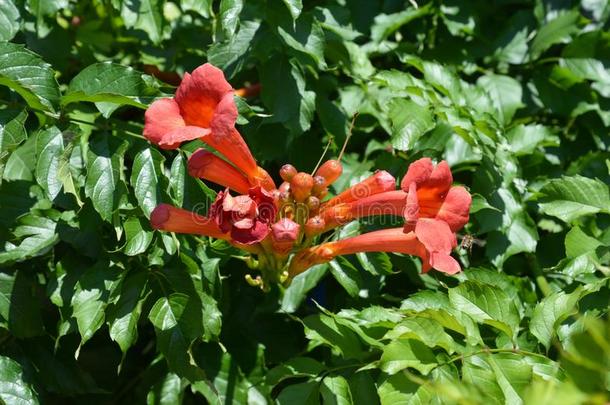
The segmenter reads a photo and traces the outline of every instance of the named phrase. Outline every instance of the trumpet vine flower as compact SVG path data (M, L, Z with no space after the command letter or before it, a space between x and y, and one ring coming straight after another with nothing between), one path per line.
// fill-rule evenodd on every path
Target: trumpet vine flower
M268 173L257 164L243 138L235 127L238 114L234 99L235 92L220 70L207 63L183 78L174 97L157 100L146 110L144 134L149 141L165 149L175 149L183 142L199 139L219 154L201 148L191 155L188 162L189 175L224 186L205 216L164 204L159 205L151 214L151 226L162 231L202 235L224 240L250 254L249 266L261 272L262 277L245 276L249 283L267 289L270 283L289 283L291 279L314 265L328 262L339 256L363 252L392 252L412 255L421 258L423 272L433 269L449 274L461 271L460 265L450 254L457 245L456 234L468 222L471 196L464 187L454 186L451 170L444 160L435 165L430 158L423 158L411 163L397 190L395 177L381 170L329 199L329 188L343 173L341 158L328 160L311 174L300 172L292 165L285 164L278 173L283 182L278 188ZM390 215L404 221L404 226L374 231L347 238L322 242L332 238L331 230L363 217Z

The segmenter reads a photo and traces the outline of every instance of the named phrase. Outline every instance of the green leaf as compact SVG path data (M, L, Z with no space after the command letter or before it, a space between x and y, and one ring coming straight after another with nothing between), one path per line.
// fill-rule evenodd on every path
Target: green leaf
M285 21L281 21L277 27L278 33L285 43L291 48L300 53L308 55L320 69L326 69L326 62L324 57L325 43L325 36L321 26L311 15L307 14L298 19L294 24L290 24Z
M16 238L21 240L18 246L11 243L7 243L4 251L0 251L0 265L11 263L17 261L23 261L28 259L45 253L58 241L58 237L55 232L56 226L55 222L47 218L38 217L33 215L28 215L19 219L19 225L13 232Z
M35 173L38 184L43 188L51 200L55 199L62 189L63 185L59 174L60 162L64 151L63 136L62 132L56 127L51 127L46 130L38 133L36 137L37 160Z
M235 31L239 22L239 15L240 15L244 5L242 0L221 0L220 5L219 13L219 17L220 25L224 34L228 39L232 38Z
M532 377L532 366L525 361L522 357L514 354L506 353L500 353L491 355L477 355L466 358L463 370L463 379L468 383L476 385L477 389L493 402L499 404L503 403L518 404L523 404L522 396L525 389L531 381Z
M543 299L534 309L530 324L530 331L545 347L548 351L552 339L556 334L557 329L563 320L576 312L576 305L582 295L582 289L578 288L570 293L559 291Z
M384 335L384 339L414 339L420 341L430 348L441 347L448 353L451 354L456 350L456 345L452 337L445 332L441 324L437 321L433 319L421 317L413 317L404 319Z
M494 107L498 114L498 122L506 126L511 122L516 111L524 105L522 102L522 88L520 83L516 80L508 76L493 74L489 74L480 77L476 83L485 90L491 98Z
M166 297L159 298L150 311L148 318L154 326L157 334L157 345L163 354L171 370L188 379L192 382L204 379L203 371L194 364L189 355L189 348L192 341L202 335L202 330L200 310L194 300L187 295L180 293L174 293Z
M277 398L277 403L280 405L316 405L320 403L319 398L319 394L318 383L312 381L298 384L290 385L282 390Z
M539 29L530 46L530 51L531 59L536 59L545 51L553 45L561 42L565 42L569 40L572 34L578 32L579 28L576 24L580 17L580 12L573 10L558 16L543 26Z
M291 15L293 20L297 19L301 13L303 8L302 0L283 0L284 3L287 7Z
M600 241L584 233L580 227L576 226L571 229L567 234L565 240L565 244L566 256L569 258L575 258L593 251L603 244Z
M130 218L123 224L126 237L126 243L123 249L124 253L129 256L135 256L144 253L147 249L151 242L153 237L153 232L144 228L139 218L133 217Z
M131 177L131 184L134 189L135 196L146 217L149 218L152 211L158 204L160 200L160 191L158 187L159 178L162 174L162 170L164 158L159 152L151 148L146 148L137 154L133 163Z
M221 69L229 79L238 72L242 70L248 59L249 53L252 47L252 43L261 25L259 21L242 21L238 32L231 39L224 42L217 42L210 47L207 52L208 62Z
M303 321L305 328L306 337L311 340L326 344L335 351L342 354L346 358L357 358L362 355L363 346L357 334L344 325L340 324L330 316L320 314L306 317Z
M133 274L128 274L121 283L118 301L107 310L107 315L106 319L109 327L109 334L112 340L116 342L124 355L131 346L137 341L138 335L138 330L137 325L142 312L142 307L144 300L144 293L147 282L147 274L141 271Z
M331 273L337 281L348 293L351 297L357 297L361 290L361 287L363 283L358 269L353 266L349 261L344 258L340 257L329 263Z
M180 0L180 7L184 12L191 11L195 12L205 18L210 18L213 13L212 6L213 0Z
M295 61L288 61L280 57L272 57L260 72L261 78L261 83L265 90L262 94L262 99L272 113L271 122L280 122L290 129L293 136L297 136L310 129L315 109L315 93L306 89L306 82L305 77L297 65Z
M40 304L39 299L36 295L39 285L35 278L21 269L14 274L10 275L0 272L0 315L5 321L3 326L8 328L13 336L20 338L29 338L44 335L44 329Z
M603 97L610 97L610 72L600 60L589 58L570 58L566 59L561 59L558 65L564 67L581 80L587 79L593 81L592 88L598 91Z
M60 10L68 7L68 0L27 0L26 7L31 14L36 18L36 29L38 37L41 38L46 37L52 29L46 22L44 18L53 16Z
M180 377L174 373L167 373L164 378L153 386L146 396L147 404L151 405L176 404L182 403L182 397L183 389Z
M467 314L477 322L487 324L500 330L506 334L511 339L515 337L520 321L519 313L514 301L501 288L472 281L467 281L454 288L449 289L449 297L451 304L454 308Z
M119 183L121 177L120 173L122 169L122 156L128 143L125 142L118 146L109 144L109 139L102 137L91 145L88 156L87 175L85 185L85 193L91 200L96 210L104 220L110 221L114 212L118 206L118 202L121 196L121 190Z
M18 31L20 27L21 21L20 14L18 8L14 5L12 0L7 0L0 3L0 41L8 41L12 39Z
M545 197L539 205L542 212L548 215L554 216L566 222L571 222L582 216L594 214L600 212L608 212L610 205L610 194L607 185L598 180L577 175L569 177L565 176L560 179L554 179L550 181L540 190L541 194Z
M33 388L25 381L21 365L9 357L0 356L0 400L7 404L38 404L39 402L37 395Z
M518 125L510 130L506 135L507 138L510 143L512 152L518 155L530 154L534 152L537 146L546 140L554 138L550 128L542 125Z
M324 365L316 360L309 357L296 357L284 362L270 370L265 377L265 383L271 386L275 386L286 379L297 377L316 377L325 370Z
M405 373L400 373L389 376L386 374L382 374L380 380L377 391L381 405L408 404L424 404L432 402L432 396L421 392L425 387L420 388L420 386L409 378Z
M392 342L385 347L379 363L380 368L385 372L391 375L395 374L406 368L414 368L426 376L437 364L436 359L431 349L418 340L408 339L399 339Z
M374 23L371 28L371 36L372 40L378 43L385 39L403 26L416 19L426 15L432 11L431 4L426 4L421 7L415 8L410 7L403 11L392 14L380 14L374 17Z
M391 126L392 130L391 135L392 146L399 150L408 150L412 149L416 141L427 132L434 128L435 124L433 115L427 108L407 99L399 98L395 98L390 104L388 116L391 122Z
M58 85L54 76L54 72L49 64L45 63L38 55L26 49L21 45L5 42L0 42L0 85L7 86L18 93L33 109L48 112L54 116L58 106L60 94Z
M71 81L66 94L61 98L62 105L83 101L94 102L102 114L107 118L121 105L129 105L145 109L150 102L159 94L158 83L154 78L137 71L132 68L108 62L92 64L81 71Z
M328 271L328 267L327 263L322 265L317 265L298 275L292 280L290 286L285 290L282 298L281 307L282 311L289 313L295 312L299 307L305 298L308 292L315 287Z
M0 180L3 176L5 163L11 155L12 152L28 137L24 126L25 121L27 118L27 113L25 110L19 111L6 109L8 110L0 110Z
M163 9L164 0L124 0L121 9L121 14L124 23L127 28L133 28L141 30L147 33L151 41L155 44L159 44L162 39L164 26Z
M336 405L350 405L354 403L348 382L343 376L328 376L323 379L320 391L325 404Z
M78 357L80 346L84 345L88 340L92 338L96 331L103 326L105 317L105 311L111 291L114 289L118 282L118 271L113 267L108 267L108 262L100 261L96 265L89 268L80 276L71 299L71 304L81 338L81 343L74 357Z

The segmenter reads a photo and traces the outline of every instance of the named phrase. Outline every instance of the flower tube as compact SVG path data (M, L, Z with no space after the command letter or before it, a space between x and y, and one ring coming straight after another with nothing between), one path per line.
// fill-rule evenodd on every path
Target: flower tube
M162 230L170 232L208 236L220 239L229 239L228 235L221 231L214 219L202 216L190 211L182 209L166 204L161 204L154 209L151 214L150 222L153 229Z
M342 203L346 203L350 202L383 192L395 190L396 186L396 179L386 171L380 170L367 178L344 191L335 197L324 203L324 207L331 207Z
M230 164L212 153L204 149L199 149L189 158L188 165L188 171L191 176L207 180L231 189L240 194L247 194L250 187L250 184L246 177Z

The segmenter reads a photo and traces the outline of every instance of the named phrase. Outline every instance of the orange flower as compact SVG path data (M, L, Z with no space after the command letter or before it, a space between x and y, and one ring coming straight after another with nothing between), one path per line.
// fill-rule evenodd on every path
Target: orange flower
M433 268L448 274L455 274L461 270L459 263L450 256L451 249L456 246L455 237L451 239L438 238L432 233L424 232L422 239L413 232L404 233L402 228L392 228L367 233L337 241L325 243L314 247L303 250L296 254L290 263L289 272L291 278L306 270L314 265L328 262L338 256L352 254L360 252L390 252L414 255L421 258L423 271L425 272ZM441 221L427 219L423 221L431 221L435 223L426 229L429 230L438 227L442 234L446 235L441 228L447 225Z
M191 176L207 180L231 189L241 194L247 194L250 186L248 179L233 166L224 160L204 149L199 149L189 157L188 166L188 171Z
M175 97L157 100L146 110L145 117L144 136L150 141L165 149L175 149L183 142L197 139L201 140L222 154L250 178L255 179L261 176L258 166L243 138L235 128L238 112L234 100L234 91L230 84L225 80L223 72L210 64L204 64L196 69L190 74L186 73L176 92Z

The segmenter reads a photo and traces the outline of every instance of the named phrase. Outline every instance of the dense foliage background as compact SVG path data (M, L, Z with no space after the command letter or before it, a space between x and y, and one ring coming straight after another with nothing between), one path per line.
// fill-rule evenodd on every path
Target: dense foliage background
M610 266L610 135L610 6L607 0L444 0L220 0L0 0L0 403L201 403L360 404L606 403L610 386L610 325L607 321ZM261 97L239 99L241 130L261 164L274 174L284 162L311 171L330 138L335 156L354 114L358 114L337 190L379 168L401 177L410 162L424 155L449 161L457 181L467 186L475 197L465 243L457 252L466 271L456 277L419 273L419 260L400 255L361 254L320 266L298 276L287 290L260 291L243 281L249 269L227 245L194 237L152 232L147 217L158 202L199 210L214 197L214 188L186 176L185 159L200 143L195 141L177 151L160 151L142 139L143 110L154 98L172 93L180 75L207 61L223 69L234 88L262 83ZM386 225L388 219L350 224L344 234Z

